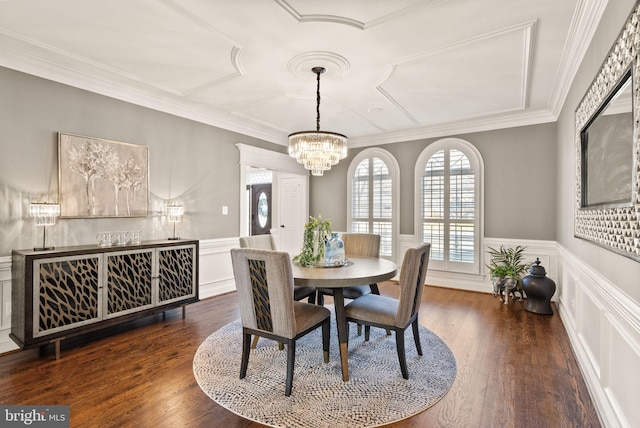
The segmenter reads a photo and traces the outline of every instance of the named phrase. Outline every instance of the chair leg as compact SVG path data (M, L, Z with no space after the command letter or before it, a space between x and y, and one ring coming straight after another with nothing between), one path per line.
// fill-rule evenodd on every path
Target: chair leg
M418 319L416 318L412 324L413 333L414 339L415 344L418 355L422 356L423 355L421 347L418 324Z
M240 379L243 379L246 375L248 364L249 354L250 350L251 334L244 332L243 333L242 353L241 362L240 375Z
M308 299L308 303L313 304L315 304L316 300L316 292L315 292L309 296Z
M400 329L395 329L396 336L396 340L397 352L399 361L403 379L408 379L408 373L406 359L404 337L404 331Z
M357 335L360 336L362 335L362 326L361 324L357 324Z
M258 340L259 340L259 335L258 337L257 335L253 337L253 342L252 340L251 348L254 349L256 348Z
M370 331L371 327L369 325L365 325L365 342L368 342L370 338ZM359 326L360 328L360 325Z
M329 363L330 341L330 323L328 319L322 326L322 331L323 353L323 359L324 363Z
M292 388L293 376L294 369L295 363L295 354L296 344L295 340L290 340L287 344L287 368L286 377L285 396L290 396Z
M317 292L317 304L320 306L324 306L324 295L322 292L318 291Z

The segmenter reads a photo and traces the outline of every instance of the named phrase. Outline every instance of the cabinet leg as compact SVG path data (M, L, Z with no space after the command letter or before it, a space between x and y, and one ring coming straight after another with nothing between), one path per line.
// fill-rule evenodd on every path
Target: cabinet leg
M60 359L60 344L64 337L59 337L61 338L54 339L50 341L50 343L54 343L55 351L55 359L58 360Z
M182 305L182 319L185 319L186 317L186 305Z

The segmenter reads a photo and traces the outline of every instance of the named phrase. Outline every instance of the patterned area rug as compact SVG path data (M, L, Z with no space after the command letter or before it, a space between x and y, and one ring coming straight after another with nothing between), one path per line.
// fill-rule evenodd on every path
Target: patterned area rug
M239 379L241 352L241 324L239 320L223 327L207 338L200 346L194 358L193 368L196 380L203 391L218 404L244 418L274 427L334 428L361 427L374 427L411 417L433 405L447 393L456 376L456 361L451 351L439 337L420 325L420 334L423 356L417 356L411 328L407 329L405 339L409 380L402 379L398 361L394 335L387 336L384 330L372 328L370 342L364 342L364 335L357 337L355 325L350 324L349 355L349 382L342 382L336 326L332 326L330 362L323 364L320 328L297 341L292 393L288 398L284 395L286 371L286 351L279 351L276 342L261 337L256 348L251 351L246 379ZM335 323L334 313L331 321Z

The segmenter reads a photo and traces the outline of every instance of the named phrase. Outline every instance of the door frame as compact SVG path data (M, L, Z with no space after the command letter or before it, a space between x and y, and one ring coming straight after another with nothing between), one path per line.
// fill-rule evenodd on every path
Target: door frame
M240 208L239 212L240 236L249 236L249 204L246 197L247 174L249 168L264 168L272 171L275 173L286 173L304 176L305 211L305 219L308 219L309 205L309 171L302 165L288 155L281 153L241 143L235 144L240 153ZM273 205L279 206L277 185L272 188L272 197ZM273 225L279 225L279 218L272 217L272 230L274 229ZM272 214L278 215L277 209ZM273 180L273 185L278 180Z

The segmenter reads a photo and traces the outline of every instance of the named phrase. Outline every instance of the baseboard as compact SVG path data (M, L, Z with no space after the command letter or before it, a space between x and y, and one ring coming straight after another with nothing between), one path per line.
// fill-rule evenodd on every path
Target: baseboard
M20 349L13 340L9 338L10 329L4 329L0 331L0 354L6 353Z
M229 278L229 279L217 281L207 284L200 284L199 295L199 299L204 299L228 293L236 290L235 282L233 278Z

